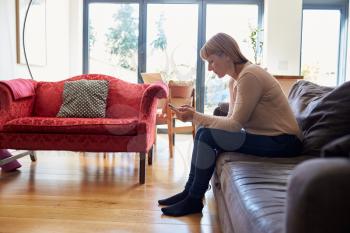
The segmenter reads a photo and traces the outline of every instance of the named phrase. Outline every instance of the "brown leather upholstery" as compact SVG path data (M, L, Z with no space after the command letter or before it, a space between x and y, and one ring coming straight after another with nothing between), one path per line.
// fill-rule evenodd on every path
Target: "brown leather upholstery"
M296 165L302 161L312 158L307 156L303 156L292 158L265 158L238 153L223 153L219 158L216 165L216 172L212 181L213 188L219 210L226 209L227 212L219 211L222 229L223 232L242 232L246 233L261 232L283 232L284 224L287 183L288 178ZM229 218L224 220L225 216Z
M227 103L219 103L218 107L216 107L213 114L217 116L227 116L229 107L229 104Z
M289 184L287 193L286 224L286 233L350 233L350 187L349 183L350 179L350 160L342 158L333 158L331 159L315 159L307 161L297 166L292 175Z
M225 233L337 233L350 232L350 184L350 159L341 158L319 158L322 149L323 156L342 157L350 156L349 136L350 128L350 94L350 81L336 88L322 87L306 81L300 81L292 87L289 99L290 103L303 132L305 138L304 143L307 155L290 158L266 158L232 152L224 153L219 156L212 181L213 191L216 199L221 229ZM222 104L214 112L223 116L227 115L227 104Z
M289 97L289 101L297 118L304 135L303 148L303 154L307 154L319 156L323 146L332 141L345 135L350 134L350 82L346 82L338 87L335 88L323 87L307 81L301 81L292 88Z

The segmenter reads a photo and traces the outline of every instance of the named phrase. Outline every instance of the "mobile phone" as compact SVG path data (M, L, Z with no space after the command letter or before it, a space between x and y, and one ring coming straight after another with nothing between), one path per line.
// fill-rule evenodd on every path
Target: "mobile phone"
M176 110L177 110L179 109L170 103L168 103L168 105L171 109Z

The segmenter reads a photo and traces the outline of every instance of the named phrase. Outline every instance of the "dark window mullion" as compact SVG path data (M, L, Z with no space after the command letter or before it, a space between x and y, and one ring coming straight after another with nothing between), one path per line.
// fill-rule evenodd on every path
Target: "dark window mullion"
M88 31L89 9L88 11L89 5L89 0L84 0L83 7L83 54L82 52L83 60L83 74L89 73L88 72L89 64L88 65L89 59L89 50L88 46L89 40Z
M196 110L202 112L204 112L204 105L205 83L205 65L200 56L200 50L206 40L206 6L207 4L203 2L202 1L199 5L198 10L198 31L197 52L197 66L196 87Z
M204 99L205 77L205 65L199 55L199 51L206 40L206 11L207 3L221 3L244 4L259 4L259 25L262 25L262 16L263 0L180 0L176 1L172 0L84 0L83 18L84 22L83 31L83 72L87 74L89 67L88 35L88 19L89 3L139 3L139 38L138 61L138 82L141 82L140 72L146 72L146 61L147 53L146 49L147 47L146 43L147 33L147 3L195 3L199 4L198 11L198 31L197 52L198 50L197 59L197 72L196 76L197 98L197 110L204 111Z
M142 83L143 81L142 80L141 73L146 71L146 65L147 47L146 43L147 33L147 5L146 0L140 0L139 9L139 26L138 55L138 83Z
M347 10L349 6L347 3L346 6L341 8L340 10L341 14L340 19L340 30L339 39L338 58L339 62L338 63L338 71L337 84L339 85L344 82L346 81L346 73L347 53L347 45L348 37L347 39L348 25L348 10Z

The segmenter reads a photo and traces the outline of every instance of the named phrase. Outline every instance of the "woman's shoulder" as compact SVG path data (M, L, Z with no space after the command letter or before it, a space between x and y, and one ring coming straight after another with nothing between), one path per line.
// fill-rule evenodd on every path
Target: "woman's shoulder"
M251 73L253 75L257 76L266 75L270 76L272 74L270 74L264 69L260 66L252 63L250 62L242 69L241 74L242 75L243 75L247 73Z
M274 81L274 77L267 71L258 65L252 63L248 65L244 67L245 68L241 71L240 76L242 78L247 78L254 79L254 77L257 81L261 81L264 83L271 81Z
M256 65L252 64L248 64L250 65L245 66L240 73L238 79L237 78L237 83L248 82L257 82L259 81L259 77L261 77L261 75L259 75L259 71L257 70Z
M240 86L245 85L258 87L263 89L261 90L267 91L273 88L274 87L278 86L278 83L276 79L269 73L265 70L259 66L254 64L250 64L243 69L238 80L237 81L237 85Z

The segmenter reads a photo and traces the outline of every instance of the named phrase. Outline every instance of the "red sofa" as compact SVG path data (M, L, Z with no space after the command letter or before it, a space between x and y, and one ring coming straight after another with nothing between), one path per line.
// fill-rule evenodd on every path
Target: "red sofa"
M54 82L25 82L26 85L16 84L19 80L0 82L0 149L50 150L60 150L94 152L139 152L140 158L139 180L140 184L145 183L145 157L148 152L148 161L151 165L152 157L151 151L154 140L157 100L159 98L166 98L168 94L167 87L161 83L151 84L133 84L110 76L93 74L87 74L73 77L62 81ZM96 80L109 80L109 85L106 112L106 118L60 118L56 117L62 103L62 95L65 81L81 80L79 79ZM21 86L20 95L17 89Z

